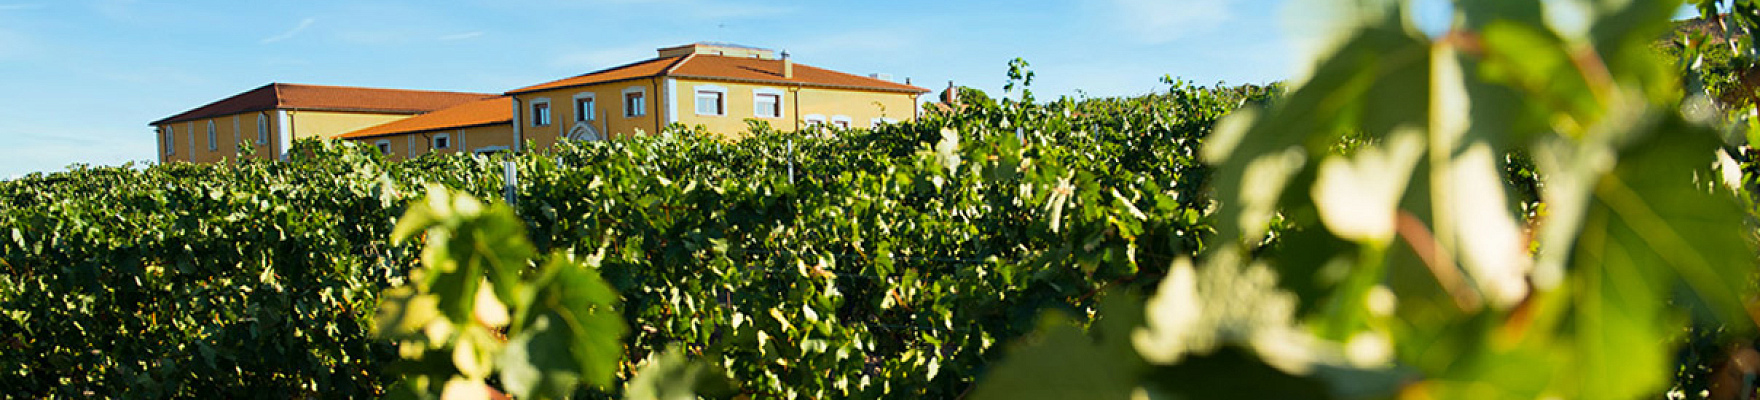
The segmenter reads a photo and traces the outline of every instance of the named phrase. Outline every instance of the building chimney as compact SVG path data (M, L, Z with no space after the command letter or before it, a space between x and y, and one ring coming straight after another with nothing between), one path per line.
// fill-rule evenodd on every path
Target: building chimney
M785 49L781 54L782 66L782 74L785 79L793 79L793 63L788 53Z
M942 102L951 105L957 105L959 101L958 96L958 89L954 84L954 82L950 80L947 88L942 95Z

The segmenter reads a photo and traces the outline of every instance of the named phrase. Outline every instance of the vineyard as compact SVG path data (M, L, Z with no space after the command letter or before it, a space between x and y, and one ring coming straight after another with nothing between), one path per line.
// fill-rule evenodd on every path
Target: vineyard
M737 142L681 125L647 137L572 143L521 154L435 156L390 163L364 145L299 142L289 161L87 167L0 183L0 387L24 398L429 398L509 393L518 398L1089 398L1660 398L1736 398L1725 359L1752 340L1756 164L1739 144L1741 120L1682 113L1697 70L1656 55L1653 40L1668 28L1671 3L1598 5L1584 35L1560 34L1539 17L1539 6L1462 7L1460 28L1434 38L1415 31L1396 6L1360 6L1338 45L1297 86L1198 86L1168 78L1166 91L1130 98L1035 100L1026 62L1013 62L1000 100L967 88L960 104L929 111L920 120L864 130L780 131L755 121Z
M1196 145L1219 116L1244 100L1264 99L1268 89L1178 87L1154 96L1026 106L974 97L963 110L876 130L785 133L754 125L754 139L732 142L680 127L655 137L595 143L570 143L547 152L497 157L434 157L399 163L384 162L365 149L338 143L303 143L292 162L78 169L6 183L1 225L10 227L5 248L7 362L27 366L7 373L4 384L41 396L91 393L133 396L249 397L265 393L378 394L393 381L385 369L398 352L368 333L380 289L405 282L420 255L420 246L391 243L392 227L427 185L443 185L489 199L502 199L505 162L517 168L516 211L536 253L602 254L599 272L617 290L629 328L627 361L674 345L699 358L718 357L745 389L766 397L870 397L908 393L952 398L965 390L1004 343L1034 329L1040 309L1089 310L1105 289L1152 284L1174 257L1193 254L1208 230Z

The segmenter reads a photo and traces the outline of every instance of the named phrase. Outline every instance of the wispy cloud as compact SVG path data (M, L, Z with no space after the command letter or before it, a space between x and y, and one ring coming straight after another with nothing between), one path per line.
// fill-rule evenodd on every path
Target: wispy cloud
M1197 0L1176 2L1160 0L1111 0L1107 5L1110 11L1108 17L1115 25L1137 41L1152 44L1160 44L1170 42L1188 35L1212 30L1222 26L1235 17L1230 7L1237 0Z
M280 34L262 39L259 43L266 44L287 40L296 36L308 28L316 22L316 18L305 18L299 22L299 24L293 28Z
M482 31L475 31L471 32L467 32L440 36L437 40L444 41L456 41L470 39L482 36L486 33Z

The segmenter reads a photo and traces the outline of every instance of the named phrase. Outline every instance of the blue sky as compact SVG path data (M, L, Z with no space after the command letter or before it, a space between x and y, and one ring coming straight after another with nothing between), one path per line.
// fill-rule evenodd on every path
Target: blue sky
M479 0L0 0L0 141L0 179L82 163L104 165L154 159L155 143L148 122L272 82L485 92L499 92L652 57L656 48L701 41L718 41L784 49L802 63L858 74L885 73L939 91L950 81L1000 94L1009 59L1027 58L1036 74L1033 90L1041 99L1061 95L1112 96L1142 94L1162 88L1157 78L1168 74L1201 83L1261 83L1288 78L1299 71L1303 39L1318 31L1312 10L1292 9L1289 0L1233 0L941 1Z

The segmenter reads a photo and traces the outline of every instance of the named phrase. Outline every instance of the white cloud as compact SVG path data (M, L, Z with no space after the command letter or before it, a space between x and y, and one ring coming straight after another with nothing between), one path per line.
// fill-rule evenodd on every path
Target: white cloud
M265 44L277 42L289 39L294 37L308 28L316 22L316 18L305 18L299 22L299 24L293 28L280 34L262 39L260 43Z
M467 32L440 36L437 40L444 41L454 41L470 39L482 36L486 33L482 31L475 31L471 32Z
M1153 0L1110 0L1108 21L1136 41L1153 44L1163 44L1193 34L1207 32L1222 26L1234 18L1231 7L1236 0L1201 0L1179 1Z

